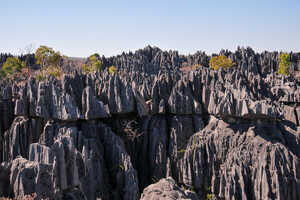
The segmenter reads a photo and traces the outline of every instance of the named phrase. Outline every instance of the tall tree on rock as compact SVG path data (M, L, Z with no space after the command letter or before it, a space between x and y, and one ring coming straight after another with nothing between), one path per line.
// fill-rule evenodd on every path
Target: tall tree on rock
M35 55L35 57L37 61L37 64L41 65L42 68L46 68L50 66L55 67L59 67L60 64L62 60L62 56L61 56L60 52L55 52L52 48L45 46L41 46L36 50Z

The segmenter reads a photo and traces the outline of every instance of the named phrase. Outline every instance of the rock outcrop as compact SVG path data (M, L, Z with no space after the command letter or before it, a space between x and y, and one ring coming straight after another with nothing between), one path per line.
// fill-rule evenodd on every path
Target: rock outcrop
M144 190L141 197L141 200L158 200L156 199L165 200L169 199L186 200L197 200L199 199L195 193L188 190L185 190L179 187L176 183L171 177L167 177L167 178L162 179L158 182L154 184L150 185L146 188Z
M22 82L0 79L0 196L22 199L25 195L36 193L37 198L95 200L180 199L300 199L299 189L300 185L299 163L300 153L300 83L295 74L297 70L286 77L277 74L278 64L278 52L255 53L252 49L239 48L236 52L222 51L220 53L232 59L237 65L229 69L214 71L208 65L210 57L201 51L189 56L180 55L175 51L166 52L149 46L141 50L109 58L102 57L103 71L85 74L75 70L57 79L51 76L41 81L32 77ZM300 53L291 53L292 66L300 62ZM108 74L107 67L115 64L118 70L117 74ZM196 66L201 66L194 70L181 70L181 66Z

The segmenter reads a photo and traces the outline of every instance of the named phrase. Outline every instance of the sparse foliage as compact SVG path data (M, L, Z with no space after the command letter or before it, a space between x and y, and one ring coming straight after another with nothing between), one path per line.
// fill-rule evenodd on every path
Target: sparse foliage
M225 55L221 55L219 56L215 56L210 59L209 63L211 68L215 70L219 70L217 69L221 68L227 69L234 66L236 64L234 63L233 63L231 59L226 57Z
M199 64L195 64L192 66L192 70L196 70L201 68L202 66Z
M88 62L87 64L83 64L82 67L82 71L85 73L91 73L97 71L101 71L102 67L102 62L101 62L99 54L96 53L92 55L88 58Z
M48 74L53 76L57 78L61 75L62 71L61 68L57 67L49 67L48 70Z
M40 64L42 67L40 74L39 74L35 77L39 80L43 80L45 77L45 75L51 75L57 78L58 77L60 76L62 71L60 67L63 57L60 53L55 51L51 48L46 46L41 46L36 50L35 57L37 61L37 64Z
M55 52L52 48L45 46L41 46L36 50L35 57L37 61L37 64L41 65L42 68L45 68L51 66L59 67L60 63L62 59L62 57L59 52Z
M18 58L14 57L9 57L3 65L2 69L5 73L12 74L16 72L21 72L21 70L24 66L25 68L25 63L20 61Z
M278 72L280 74L287 76L289 75L290 58L290 55L286 53L284 53L280 54L280 58L279 56L280 62Z
M0 79L3 79L4 78L6 74L5 73L1 68L0 71Z
M45 77L42 73L41 71L40 73L36 74L35 78L39 81L43 81L45 78Z
M14 57L11 57L7 58L0 71L0 77L2 78L9 77L13 77L17 76L17 73L19 73L23 70L22 69L26 67L25 64L25 62L21 62L18 58Z
M109 73L111 74L115 74L117 72L117 68L114 66L110 66L109 69Z

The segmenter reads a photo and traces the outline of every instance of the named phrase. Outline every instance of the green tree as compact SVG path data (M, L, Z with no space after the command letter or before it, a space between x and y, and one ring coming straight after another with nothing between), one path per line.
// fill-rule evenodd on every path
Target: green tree
M17 72L21 72L22 68L25 68L25 63L20 61L18 58L14 57L9 57L9 59L8 57L2 67L2 71L1 74L2 76L11 75L15 74Z
M236 64L234 63L233 63L231 59L226 57L225 55L221 55L219 56L215 56L210 59L209 64L212 69L217 70L221 67L222 68L226 69L234 66Z
M278 73L283 75L288 76L289 74L290 59L290 55L286 53L281 53L283 54L280 54L279 58L280 62L278 70Z
M82 67L82 71L85 73L89 73L97 71L101 71L102 67L102 62L101 62L99 54L96 53L88 57L88 61L87 64L83 64Z
M63 56L58 51L54 51L52 48L45 46L40 46L36 51L35 56L37 63L41 65L42 69L40 73L45 79L46 75L51 75L57 78L58 77L60 76L62 71L60 66L63 60Z
M1 68L0 70L0 79L3 79L6 75L6 74Z
M102 63L100 59L100 57L98 53L94 53L96 54L91 55L88 60L89 60L90 64L93 69L93 70L98 71L100 71L102 67Z
M42 45L37 49L35 53L35 57L37 61L37 64L41 65L42 68L45 68L50 66L59 67L60 63L61 63L62 57L59 52L55 52L52 48L45 46Z

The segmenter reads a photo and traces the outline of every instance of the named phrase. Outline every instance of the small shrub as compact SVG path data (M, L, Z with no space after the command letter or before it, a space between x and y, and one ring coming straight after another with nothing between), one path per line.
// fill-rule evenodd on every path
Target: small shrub
M94 64L93 62L93 67L95 71L100 71L102 67L102 62L100 60L96 61Z
M109 68L109 72L110 74L114 74L118 71L117 70L115 66L110 66Z
M196 70L201 68L202 66L200 64L196 64L192 66L192 70Z
M211 187L209 186L206 190L206 200L212 200L213 199L213 195L211 191Z
M25 63L20 61L18 58L14 57L11 57L7 58L7 59L3 65L2 69L0 70L2 71L1 74L3 76L11 75L15 76L16 73L21 72L24 67L25 69Z
M86 64L82 64L82 65L81 69L82 67L82 72L85 73L90 73L90 66L89 68Z
M88 62L87 64L83 64L82 67L82 72L86 74L89 73L95 72L97 71L101 71L102 67L102 62L101 62L99 54L96 53L94 54L89 57L88 58Z
M206 196L206 200L212 200L213 199L213 195L211 194L207 194Z
M234 66L236 64L234 63L233 63L231 59L226 57L227 56L221 55L219 56L215 56L210 59L209 64L212 69L217 70L221 67L222 68L227 69Z
M184 149L180 149L176 151L179 153L185 153L186 150Z
M125 171L125 168L122 164L119 166L122 171Z
M280 54L279 58L280 62L278 70L278 74L281 74L287 76L289 75L290 58L290 55L286 53L281 53L283 54Z
M62 71L61 68L57 67L50 67L46 70L48 70L48 74L53 76L57 78L61 75Z
M36 74L35 78L39 81L41 81L45 80L45 77L41 71L40 73Z

